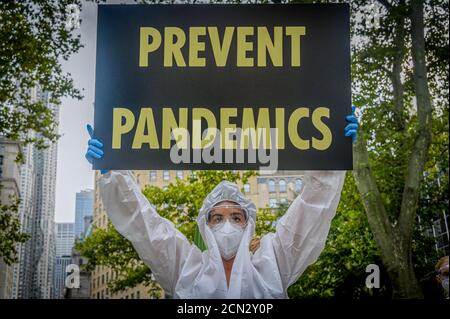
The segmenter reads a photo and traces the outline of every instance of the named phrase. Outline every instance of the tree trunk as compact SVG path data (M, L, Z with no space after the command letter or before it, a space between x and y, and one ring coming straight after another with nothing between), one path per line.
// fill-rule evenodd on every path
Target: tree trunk
M411 257L411 248L412 238L405 238L403 233L396 227L392 226L387 215L374 177L371 171L368 159L368 155L364 139L360 135L354 147L354 175L357 187L362 199L368 219L369 225L374 235L375 240L380 251L381 259L387 270L393 289L393 298L422 298L423 295L417 279L415 275Z
M378 187L375 178L372 173L369 162L367 148L362 134L359 135L353 148L354 172L353 170L353 175L365 209L369 224L380 251L383 262L388 266L392 263L390 258L395 248L393 240L394 238L394 230L390 223L389 219L386 213Z
M407 243L398 229L392 226L386 213L376 182L369 165L367 149L363 137L359 136L353 150L354 156L354 172L353 172L357 187L362 199L368 219L369 224L380 252L382 262L386 269L393 288L393 298L422 298L423 296L414 271L411 259L411 238Z
M401 258L394 259L394 266L390 269L388 269L388 274L392 284L392 297L396 299L409 298L409 299L414 298L416 299L423 298L423 294L419 284L416 277L411 259L411 253L399 250L395 255Z

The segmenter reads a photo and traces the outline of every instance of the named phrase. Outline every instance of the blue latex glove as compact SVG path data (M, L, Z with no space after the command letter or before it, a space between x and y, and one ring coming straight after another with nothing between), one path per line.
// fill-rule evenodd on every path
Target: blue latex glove
M100 159L104 155L103 148L103 143L102 143L98 140L94 138L94 131L93 127L89 124L87 126L87 130L89 134L90 138L88 142L88 148L86 153L85 156L89 163L93 164L94 159ZM109 171L109 170L104 169L100 171L103 174Z
M357 130L359 126L359 123L357 118L355 115L355 113L356 107L352 105L352 114L345 117L346 121L350 123L345 128L345 136L347 137L351 136L352 140L352 143L356 143L355 142L357 138Z

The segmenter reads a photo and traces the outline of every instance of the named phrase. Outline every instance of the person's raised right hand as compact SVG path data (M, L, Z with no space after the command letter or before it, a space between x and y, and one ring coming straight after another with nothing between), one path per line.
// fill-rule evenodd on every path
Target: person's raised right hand
M104 154L103 149L103 144L99 140L94 138L94 131L93 127L89 124L87 126L87 130L89 134L90 138L88 141L88 148L86 153L85 156L89 163L93 164L94 159L98 159L102 158ZM109 171L104 169L100 171L103 174Z

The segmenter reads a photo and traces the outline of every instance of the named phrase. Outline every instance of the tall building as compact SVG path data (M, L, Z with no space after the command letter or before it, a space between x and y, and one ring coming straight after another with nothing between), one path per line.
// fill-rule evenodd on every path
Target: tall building
M245 196L252 200L258 208L266 208L275 207L284 202L290 202L299 193L302 186L303 171L279 171L273 174L267 175L252 176L245 185L241 185L244 191ZM99 266L91 274L91 288L90 286L91 297L96 299L111 298L137 299L144 298L150 298L149 288L141 284L135 287L113 294L109 291L108 284L111 280L117 279L117 274L107 267ZM192 171L182 170L151 170L149 171L133 171L138 183L143 189L146 184L163 188L177 179L185 179ZM106 228L108 224L108 218L101 200L98 185L99 175L97 171L96 175L93 224L99 228Z
M84 228L82 236L82 238L86 238L86 237L89 233L93 220L93 215L89 215L84 217Z
M34 148L34 172L35 177L34 198L34 209L32 239L33 244L31 269L32 273L31 294L30 298L42 298L47 299L53 297L53 291L55 256L55 228L54 224L55 208L56 180L57 150L57 143L48 143L47 148L41 149ZM43 101L54 113L55 120L59 121L59 110L56 106L49 104L49 96L47 92L37 91L37 98Z
M260 175L256 177L257 185L257 199L252 199L257 207L258 208L267 208L265 207L276 208L278 205L290 203L300 192L303 185L302 181L303 175L303 171L278 171L274 173L266 175ZM245 192L245 184L244 186L244 194Z
M64 289L65 285L66 273L66 267L72 263L72 251L74 244L75 240L75 236L74 223L56 223L56 257L54 291L54 298L63 298Z
M21 203L19 209L19 215L21 222L21 231L30 234L31 238L25 243L18 246L19 258L18 263L14 265L13 286L13 298L51 298L54 294L53 290L55 258L55 230L54 221L55 199L57 143L49 143L45 149L39 149L30 144L24 147L24 155L25 163L20 167L21 173L20 185L21 195ZM59 122L59 111L58 107L50 103L48 93L36 88L30 91L33 101L41 101L54 113L55 122Z
M85 230L85 216L93 216L94 195L94 191L91 189L87 189L81 191L76 194L75 215L75 234L76 238L81 238Z
M9 205L13 203L15 199L20 198L20 187L19 189L20 176L19 165L16 161L17 156L21 150L19 143L5 139L0 136L0 204ZM8 299L13 297L13 265L7 265L1 257L0 260L0 299Z
M75 239L74 223L56 223L56 257L67 256L72 256L72 248L74 247Z
M32 145L26 145L23 149L24 163L21 165L20 170L21 175L20 184L21 200L19 206L19 214L21 227L21 231L30 235L33 231L34 215L34 183L35 179L34 172L34 149ZM31 270L33 243L32 239L17 245L18 258L19 262L14 264L13 294L13 298L30 298L32 275Z

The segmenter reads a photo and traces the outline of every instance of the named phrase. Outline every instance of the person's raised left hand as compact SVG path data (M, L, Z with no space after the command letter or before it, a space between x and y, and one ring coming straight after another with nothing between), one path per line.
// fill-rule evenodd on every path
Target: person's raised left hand
M352 105L352 114L345 117L346 121L350 123L345 127L345 133L344 131L346 137L351 137L352 139L352 143L356 143L355 142L357 138L357 132L359 125L358 119L355 115L355 113L356 107Z

